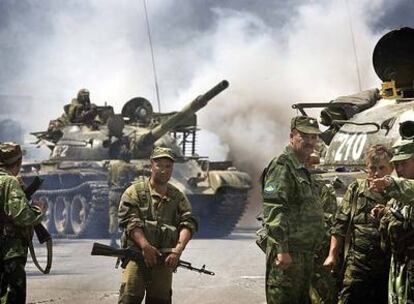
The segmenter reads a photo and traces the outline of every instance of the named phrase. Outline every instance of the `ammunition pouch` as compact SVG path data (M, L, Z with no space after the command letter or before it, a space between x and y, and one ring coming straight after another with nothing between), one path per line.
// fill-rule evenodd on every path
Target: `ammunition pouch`
M161 224L157 221L152 221L146 220L144 224L144 232L147 239L154 247L159 248L170 248L175 247L176 243L177 243L179 234L177 228L173 226L165 224Z

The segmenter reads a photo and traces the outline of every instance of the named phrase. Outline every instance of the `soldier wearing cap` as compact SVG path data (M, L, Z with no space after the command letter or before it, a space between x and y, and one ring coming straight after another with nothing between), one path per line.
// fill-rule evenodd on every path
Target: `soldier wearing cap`
M308 170L308 164L317 142L320 130L316 119L304 116L293 117L291 123L290 142L282 154L274 158L262 174L263 222L268 235L266 253L266 293L267 303L310 303L309 293L314 261L314 252L323 239L325 233L323 219L324 215L320 198L320 190L318 184Z
M384 195L390 199L385 208L378 206L372 211L382 217L381 224L383 247L391 252L391 259L388 283L388 299L389 303L414 303L414 192L414 142L405 140L398 143L394 148L394 156L391 161L393 162L398 178L394 177L388 176L374 180L371 184L372 189Z
M33 226L41 222L43 216L40 207L29 205L24 193L21 185L16 177L19 173L22 161L22 151L19 145L12 143L0 143L0 150L0 225L0 289L1 303L25 303L26 295L26 279L25 266L27 258L28 240L31 236Z
M151 174L149 179L143 178L126 189L122 196L118 214L120 226L123 230L122 247L134 246L144 254L145 266L133 261L123 261L124 268L118 303L126 304L141 303L145 295L146 303L153 303L166 304L171 303L172 288L172 274L184 249L197 229L197 222L193 216L190 203L184 194L178 189L169 183L172 174L175 157L171 149L162 147L155 147L151 155Z

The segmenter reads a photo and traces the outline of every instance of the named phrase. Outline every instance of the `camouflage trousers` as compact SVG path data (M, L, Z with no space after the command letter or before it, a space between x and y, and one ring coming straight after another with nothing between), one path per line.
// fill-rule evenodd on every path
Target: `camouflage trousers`
M338 298L338 304L344 304L361 303L362 299L364 303L370 303L387 304L387 289L388 267L387 263L380 261L375 268L371 267L360 262L351 255L346 266L341 291ZM382 259L386 260L385 255Z
M392 255L390 269L388 285L388 303L393 304L399 304L414 303L414 259L407 256L401 259L397 260L394 255Z
M312 277L311 281L310 296L312 304L337 304L337 281L332 275L329 270L325 269L322 264L315 264L315 271Z
M25 304L26 298L26 274L25 270L26 258L16 258L0 262L0 304Z
M108 209L109 215L109 228L108 233L109 231L110 236L116 236L118 231L118 209L122 192L122 190L117 191L111 190L109 193L109 211Z
M290 252L293 261L289 268L284 271L275 265L276 252L272 252L268 255L266 267L266 298L268 304L306 304L310 303L310 297L309 295L311 278L314 270L314 257L312 251L306 252Z
M143 271L139 269L138 263L134 261L129 261L122 274L122 281L119 293L119 297L118 304L134 304L141 303L145 297L145 304L171 304L172 288L172 281L173 269L167 267L163 265L157 265L150 270L151 278L150 282L147 282L144 277Z

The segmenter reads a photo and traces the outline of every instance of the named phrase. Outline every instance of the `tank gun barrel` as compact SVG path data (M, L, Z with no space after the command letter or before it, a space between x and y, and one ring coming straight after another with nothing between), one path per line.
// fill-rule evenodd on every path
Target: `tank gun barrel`
M150 146L157 140L181 122L185 120L192 115L207 105L210 100L219 94L223 91L229 86L229 82L227 80L223 80L204 94L200 95L191 102L185 106L182 110L178 112L162 123L150 130L139 143L139 146L143 147L144 146Z

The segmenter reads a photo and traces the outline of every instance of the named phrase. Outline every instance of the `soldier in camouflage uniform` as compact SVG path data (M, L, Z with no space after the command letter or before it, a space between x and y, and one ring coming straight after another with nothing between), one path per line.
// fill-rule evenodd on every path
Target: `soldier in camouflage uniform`
M357 180L349 186L336 215L331 233L332 234L329 255L323 265L330 267L336 266L342 248L346 246L344 254L346 258L344 266L344 277L338 303L361 303L361 299L367 303L386 303L387 278L388 274L388 257L381 248L379 225L379 220L371 215L371 210L379 204L386 204L386 197L369 189L371 179L384 177L394 170L391 162L392 154L387 148L381 145L375 145L370 148L367 154L366 165L369 179Z
M323 211L320 201L320 187L306 167L310 157L315 147L320 130L316 119L302 116L292 118L291 124L290 143L281 155L273 159L263 173L263 223L268 235L266 250L266 293L267 303L271 304L296 303L305 304L310 302L309 292L311 278L314 272L314 253L324 237Z
M140 303L146 295L146 304L166 304L171 303L172 289L172 274L177 265L180 256L197 228L197 223L193 216L190 203L184 194L169 182L173 169L175 159L172 150L168 148L156 147L151 154L151 175L149 180L143 179L130 186L122 195L119 210L120 227L124 230L122 239L123 247L134 246L142 251L146 266L141 265L134 261L129 260L123 272L119 298L119 303L125 304Z
M89 90L85 89L80 89L77 95L77 98L73 99L69 107L67 117L70 123L92 123L97 115L97 108L95 104L91 104L89 96Z
M132 182L137 175L138 172L136 166L130 163L132 155L127 146L122 146L119 155L119 160L111 163L108 169L108 183L110 188L109 195L109 233L111 240L110 245L114 247L119 247L116 241L118 233L118 210L120 199L122 194L126 189Z
M397 178L388 176L374 181L372 187L375 190L391 199L388 203L386 209L379 209L378 213L384 214L381 220L381 229L383 236L383 244L385 248L391 251L391 264L389 273L388 290L388 303L393 304L414 303L414 142L403 142L395 147L393 161L398 176L403 178Z
M21 185L16 177L19 173L22 160L22 152L19 145L12 143L2 143L0 147L0 236L0 288L1 303L13 303L24 304L26 297L26 278L25 267L27 256L29 238L31 238L33 226L41 222L43 216L39 207L29 205L24 193Z

